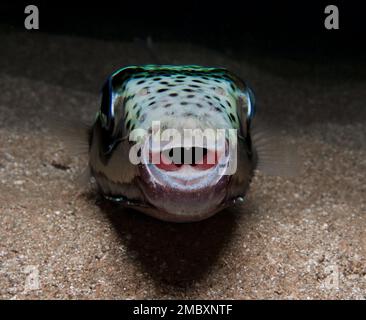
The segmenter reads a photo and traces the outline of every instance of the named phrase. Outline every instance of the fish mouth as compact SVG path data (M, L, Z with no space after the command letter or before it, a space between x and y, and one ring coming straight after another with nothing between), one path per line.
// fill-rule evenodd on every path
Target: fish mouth
M178 146L173 148L156 151L143 152L142 160L139 166L139 175L138 184L141 191L144 195L147 202L151 206L149 210L143 211L162 220L177 222L187 222L203 220L213 215L224 208L227 191L231 176L226 173L230 157L225 154L225 150L221 150L192 146L185 148ZM180 153L179 158L172 161L167 161L166 156L180 148ZM182 153L187 154L187 150L193 157L181 157ZM151 163L154 157L159 160L155 163Z

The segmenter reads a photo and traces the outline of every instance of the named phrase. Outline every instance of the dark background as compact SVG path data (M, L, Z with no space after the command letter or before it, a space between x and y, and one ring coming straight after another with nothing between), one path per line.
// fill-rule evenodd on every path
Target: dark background
M77 2L72 1L0 1L0 20L3 25L12 28L24 29L24 7L28 4L37 4L40 11L40 31L44 32L92 37L108 39L132 40L136 38L144 39L149 36L158 41L188 41L224 51L239 53L245 49L260 54L280 55L284 57L326 61L333 58L341 58L364 59L365 51L366 11L360 2L352 1L187 1L163 2L159 1L120 1ZM325 30L324 25L324 7L330 4L338 5L340 15L340 30Z

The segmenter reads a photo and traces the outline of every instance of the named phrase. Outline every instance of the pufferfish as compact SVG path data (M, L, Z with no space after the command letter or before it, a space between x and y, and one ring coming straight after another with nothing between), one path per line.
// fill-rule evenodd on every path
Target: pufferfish
M100 193L107 199L138 210L159 219L174 222L189 222L203 220L226 208L244 200L254 173L256 169L275 174L288 174L292 168L282 148L277 148L273 139L267 139L265 131L256 130L253 121L256 111L254 95L250 88L238 76L224 68L206 67L194 65L139 65L125 67L113 73L103 85L100 108L92 125L87 131L87 136L90 175L94 178ZM192 139L172 144L163 143L157 148L152 148L151 143L154 132L153 123L158 121L161 129L173 129L184 136L185 129L216 130L226 130L224 136L225 143L199 143ZM178 158L182 161L151 162L151 154L155 152L160 160L169 152L178 151L191 151L191 162L185 162L185 156ZM128 138L138 129L146 133L137 143ZM131 161L131 150L136 150L140 160L137 164ZM235 171L228 173L229 165L235 161ZM204 162L209 154L214 161L210 163ZM235 155L232 148L228 148L229 143L235 146ZM226 133L230 129L236 136ZM200 162L194 157L199 154Z

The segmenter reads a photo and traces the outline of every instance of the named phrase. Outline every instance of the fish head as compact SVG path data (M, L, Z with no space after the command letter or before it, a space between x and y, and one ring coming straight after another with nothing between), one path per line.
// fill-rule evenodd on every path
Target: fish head
M243 82L225 69L196 66L165 66L149 65L123 68L111 76L104 87L102 97L102 106L94 126L94 137L91 142L90 163L92 171L103 193L110 199L120 199L142 211L163 220L181 222L205 219L233 203L244 195L249 184L255 164L251 153L250 132L250 121L254 113L253 98Z

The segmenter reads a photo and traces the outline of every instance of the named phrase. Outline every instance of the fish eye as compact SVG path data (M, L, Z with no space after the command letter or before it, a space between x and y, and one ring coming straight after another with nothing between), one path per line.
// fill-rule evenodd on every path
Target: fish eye
M113 94L112 85L111 81L112 81L111 77L109 77L103 87L102 90L101 104L100 111L100 118L102 126L104 129L108 130L110 129L113 115Z
M253 117L255 113L255 98L254 93L248 86L247 91L247 96L246 94L247 102L247 107L248 105L247 113L249 118L253 118Z

